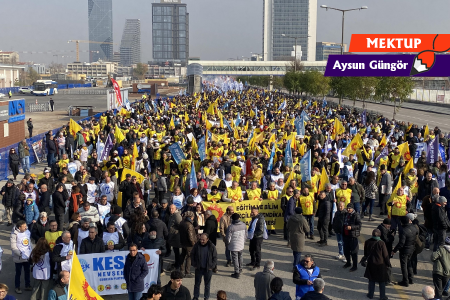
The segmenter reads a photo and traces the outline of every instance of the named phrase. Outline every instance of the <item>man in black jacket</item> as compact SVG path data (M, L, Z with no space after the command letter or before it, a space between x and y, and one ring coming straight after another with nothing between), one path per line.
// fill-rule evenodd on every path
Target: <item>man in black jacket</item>
M154 230L157 234L157 238L166 239L167 239L168 235L168 230L166 225L163 221L159 219L159 214L157 210L153 210L151 213L151 218L148 222L149 227L150 225L150 230Z
M400 263L402 274L402 281L397 284L407 287L411 284L413 284L413 270L411 262L411 257L415 249L415 245L416 237L418 234L417 228L413 225L410 219L406 216L402 216L400 219L403 230L399 232L399 240L393 251L391 253L392 257L398 250L400 253Z
M317 228L319 232L320 239L318 242L319 246L325 246L327 245L328 233L328 228L330 220L331 208L332 208L331 203L331 202L327 199L325 191L321 191L318 196L319 200L319 204L318 209L316 214L318 218L318 223Z
M203 277L205 282L204 299L209 299L210 293L210 288L213 269L217 268L217 253L215 245L208 239L208 234L202 233L200 237L199 241L195 244L191 252L191 257L192 265L195 269L194 299L198 299L200 292L200 285Z
M444 243L446 236L446 232L450 227L450 222L445 211L447 203L447 199L443 196L439 196L438 201L433 204L432 209L432 218L434 235L433 240L434 238L434 244L433 251L437 251L438 247L445 244Z
M160 300L191 300L191 295L189 289L182 285L183 275L180 271L176 270L171 273L171 279L168 283L168 284L163 287L162 294Z
M39 192L39 199L38 208L40 212L45 212L49 215L51 211L49 205L50 207L50 199L52 192L48 190L48 188L46 184L42 184L40 187Z
M250 266L254 269L259 269L261 260L261 247L264 237L267 238L266 227L264 215L260 214L258 208L254 207L251 211L251 215L252 219L249 226L248 231L249 232L248 237L250 240L249 250L251 258L251 262L245 265Z
M62 264L66 267L68 263L66 262L72 260L72 250L74 245L72 241L70 232L66 231L56 240L52 253L51 251L51 261L56 263L56 268L57 274L63 270Z
M6 184L2 188L0 192L2 196L2 203L5 207L5 215L6 213L8 223L7 226L11 226L12 224L12 219L13 207L16 202L18 199L20 192L15 185L12 179L9 179Z
M202 228L204 233L208 234L208 238L210 242L212 242L216 247L218 225L217 218L212 213L212 211L208 210L205 213L205 226L201 226L201 230Z
M66 195L64 193L63 195L64 187L61 183L57 187L55 192L52 197L53 201L53 207L55 215L55 219L58 223L58 231L62 231L63 229L64 222L65 206L65 201L69 198L64 196Z
M55 182L53 178L51 176L50 170L46 169L45 169L44 173L44 177L42 177L39 181L38 186L40 189L42 185L45 184L51 195L55 190Z
M345 208L345 202L340 202L338 203L337 204L337 210L334 216L333 221L333 230L335 231L336 237L338 244L338 254L335 259L344 260L345 263L346 261L344 256L343 245L343 233L344 219L347 212Z
M360 214L355 212L354 207L352 202L347 205L347 213L344 218L343 231L344 253L347 263L342 267L347 268L351 266L350 272L353 272L357 270L359 246L358 237L360 235L361 225ZM350 258L351 258L353 265L350 262Z
M41 211L43 212L40 212L38 221L32 226L31 231L31 237L35 242L36 244L40 237L45 237L45 232L49 230L50 230L50 225L48 219L47 214L45 211Z
M89 236L83 239L81 243L80 250L80 254L105 253L105 247L102 238L98 237L98 228L92 225L89 228Z

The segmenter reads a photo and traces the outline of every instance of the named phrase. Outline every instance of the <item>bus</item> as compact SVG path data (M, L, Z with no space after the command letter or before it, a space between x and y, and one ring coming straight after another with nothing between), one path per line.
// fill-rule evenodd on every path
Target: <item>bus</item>
M44 96L57 94L57 82L50 80L37 80L33 85L33 90L32 95Z

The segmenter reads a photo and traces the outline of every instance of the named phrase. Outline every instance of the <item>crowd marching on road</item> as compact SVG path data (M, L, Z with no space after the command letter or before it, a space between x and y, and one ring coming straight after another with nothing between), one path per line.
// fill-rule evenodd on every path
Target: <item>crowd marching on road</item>
M29 174L29 145L24 141L15 149L10 150L9 159L12 176L0 190L5 211L5 220L11 228L10 240L15 270L15 294L22 294L22 287L32 292L31 300L65 299L73 251L80 255L129 250L123 269L129 299L199 299L204 281L203 299L209 299L211 282L220 269L216 244L222 240L225 245L226 267L234 268L233 278L239 279L247 267L259 271L254 278L255 298L259 300L292 299L330 299L324 294L326 278L319 260L304 250L306 239L317 240L317 247L327 247L330 239L337 240L336 259L344 262L340 271L355 272L360 266L365 267L364 277L368 280L368 299L374 298L375 284L379 286L380 299L387 299L386 286L396 284L407 287L414 284L418 254L429 249L434 287L423 287L423 299L443 299L450 287L450 238L446 235L450 227L450 179L446 162L450 141L440 129L397 121L319 100L243 86L237 82L227 81L219 88L207 83L201 93L176 96L172 99L152 99L147 97L115 112L109 111L80 125L72 120L58 132L49 131L44 139L48 165L40 174ZM264 241L279 231L292 251L292 275L296 289L295 296L282 290L284 280L274 275L275 263L261 256ZM170 282L162 284L159 275L157 283L144 290L144 278L149 273L144 256L139 250L158 249L160 271L170 272ZM234 210L239 203L267 200L280 203L283 216L276 226L259 205L252 205L248 217ZM363 221L373 224L372 236L364 242L364 257L358 257L360 233ZM391 260L400 260L402 278L396 281L391 272ZM0 283L0 299L14 299L6 285ZM190 289L182 285L182 278L195 278L192 298ZM211 204L227 204L224 214L217 214ZM251 261L244 262L243 253L247 239ZM26 174L17 186L14 181L19 174L19 165ZM217 294L218 299L226 299L227 286ZM423 215L425 223L419 223L418 213Z

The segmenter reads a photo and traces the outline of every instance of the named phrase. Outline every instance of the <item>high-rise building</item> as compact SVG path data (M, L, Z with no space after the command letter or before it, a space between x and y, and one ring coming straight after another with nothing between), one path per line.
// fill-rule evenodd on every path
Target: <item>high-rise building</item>
M265 61L280 60L289 60L294 58L291 54L295 41L293 37L297 37L297 45L300 45L302 53L301 61L315 61L316 39L317 15L317 0L264 0L263 25L263 53Z
M125 25L122 37L120 48L120 64L123 66L128 66L139 63L141 58L140 27L140 19L127 19Z
M327 61L330 54L341 54L341 45L340 43L326 42L317 42L316 45L316 61ZM343 50L344 54L346 52L347 44L344 44L344 48Z
M187 11L187 5L181 2L181 0L161 0L160 3L152 3L152 10L153 62L164 62L168 61L186 63L189 56L189 15Z
M113 61L113 31L112 0L88 0L89 35L89 40L98 43L89 43L89 49L92 54L91 59L91 63L100 60L109 61Z

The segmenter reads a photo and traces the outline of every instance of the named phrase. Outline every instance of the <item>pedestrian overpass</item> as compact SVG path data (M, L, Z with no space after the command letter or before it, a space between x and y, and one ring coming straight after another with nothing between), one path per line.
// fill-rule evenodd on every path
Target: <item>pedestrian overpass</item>
M203 66L203 76L208 75L231 76L267 76L271 75L276 76L285 76L286 70L290 68L292 63L291 61L238 61L240 60L232 61L213 61L191 60L188 63L197 63ZM303 70L315 70L323 73L325 71L326 61L311 61L313 62L303 61Z

